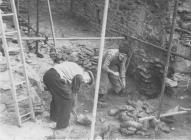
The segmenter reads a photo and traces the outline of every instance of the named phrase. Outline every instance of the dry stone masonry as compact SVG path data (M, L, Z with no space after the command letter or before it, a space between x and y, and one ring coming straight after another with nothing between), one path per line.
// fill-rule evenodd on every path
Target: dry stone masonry
M167 30L169 30L169 24L170 18L169 11L172 10L168 8L170 1L162 0L156 0L154 1L150 0L146 1L142 0L110 0L109 11L107 23L107 36L111 36L132 35L144 40L165 48L166 48L168 38L167 34ZM129 68L129 72L132 73L139 86L140 92L153 96L158 94L160 88L161 82L162 69L164 68L165 56L164 52L162 52L156 49L144 44L131 39L127 38L128 45L134 52L133 58ZM72 11L76 14L81 16L89 20L99 31L101 28L102 18L104 5L104 1L100 0L74 0L72 4ZM161 68L159 69L153 65L156 59L160 60ZM156 78L155 74L160 72L160 75ZM150 58L154 62L150 64ZM156 83L152 81L156 80L160 82ZM154 71L158 71L156 73Z

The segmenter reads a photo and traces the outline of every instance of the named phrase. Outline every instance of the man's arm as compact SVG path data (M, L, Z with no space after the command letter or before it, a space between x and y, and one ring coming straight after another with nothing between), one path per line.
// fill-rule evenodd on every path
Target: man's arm
M116 72L115 72L109 68L110 64L111 64L112 58L114 54L110 53L108 53L103 63L102 69L108 73L110 73L114 75L117 75ZM118 74L118 76L119 76L119 75Z

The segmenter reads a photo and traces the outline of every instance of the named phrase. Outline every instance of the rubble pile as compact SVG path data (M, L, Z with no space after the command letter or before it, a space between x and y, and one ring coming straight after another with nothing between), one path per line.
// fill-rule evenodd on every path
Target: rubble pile
M140 118L142 118L150 116L155 114L154 108L152 108L152 107L149 103L138 100L137 102L130 100L128 100L126 105L123 105L116 108L113 108L108 111L108 115L111 116L115 117L119 121L120 125L118 129L121 134L125 136L138 135L147 136L151 135L151 131L149 130L153 130L157 127L156 126L163 132L168 133L170 132L170 128L167 126L165 122L159 121L154 120L156 119L150 120L146 120L145 118L145 121L140 120Z
M75 62L87 69L91 70L95 70L97 67L99 55L98 53L98 49L93 49L87 48L87 47L83 45L78 45L80 46L76 48L71 50L72 49L65 48L65 47L57 49L57 53L56 56L58 61L65 61L67 60Z

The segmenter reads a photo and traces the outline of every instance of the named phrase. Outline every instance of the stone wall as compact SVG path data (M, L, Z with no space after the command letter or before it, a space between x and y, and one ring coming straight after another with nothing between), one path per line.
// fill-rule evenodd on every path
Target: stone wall
M108 36L124 34L133 35L140 38L155 44L157 45L161 45L165 48L164 44L166 43L166 34L164 26L167 24L166 15L167 17L166 12L168 9L168 2L165 1L167 0L154 0L156 1L148 0L149 1L145 2L142 0L110 0L107 28L107 34ZM104 2L103 0L73 0L73 12L76 14L86 18L87 19L99 30L101 29L102 18L103 14ZM145 46L141 43L142 44L133 43L133 47L138 46ZM151 48L149 46L149 52L153 52ZM149 55L151 54L152 56L152 53L148 53ZM156 51L155 48L154 51Z
M144 40L165 48L167 43L167 30L169 30L169 19L170 15L168 11L172 11L169 8L169 1L163 0L146 0L148 1L140 0L110 0L109 10L107 22L107 36L111 36L132 35ZM133 58L129 68L129 72L133 75L138 85L141 92L151 96L157 95L160 91L161 79L162 74L157 74L162 71L156 67L152 65L155 64L155 60L159 60L162 68L164 64L165 60L165 54L159 50L129 38L125 41L129 42L127 47L131 47L134 52ZM104 5L104 0L73 0L73 11L76 15L81 16L87 19L100 31L101 27ZM158 81L158 83L153 84L153 81ZM141 88L144 87L144 89Z
M177 10L177 26L176 30L175 35L177 50L178 53L188 57L191 57L191 1L189 0L181 0L180 3L180 4ZM175 65L176 71L181 72L189 73L190 72L191 62L186 60L182 58L176 58L176 62Z

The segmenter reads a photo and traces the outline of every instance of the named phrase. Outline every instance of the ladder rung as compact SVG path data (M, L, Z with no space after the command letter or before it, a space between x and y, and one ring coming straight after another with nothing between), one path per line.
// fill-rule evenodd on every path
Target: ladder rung
M13 35L17 33L16 29L15 31L13 31L5 32L6 35Z
M16 68L16 70L24 66L22 65L24 64L18 64L11 67L15 70Z
M22 81L15 83L15 86L21 85L25 83L27 81Z
M25 119L21 121L24 122L31 119L31 117L28 117Z
M19 99L18 97L17 102L21 102L30 98L25 96L20 98Z
M6 14L2 14L2 16L13 16L15 14L13 13L10 13Z
M31 114L31 112L29 112L20 116L21 118L26 117L26 116Z
M20 48L16 47L18 48L8 48L8 52L20 52Z
M6 8L9 7L5 4L2 4L1 3L0 8Z

